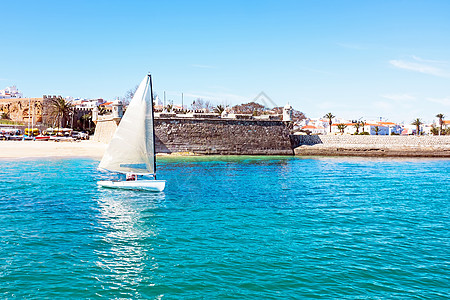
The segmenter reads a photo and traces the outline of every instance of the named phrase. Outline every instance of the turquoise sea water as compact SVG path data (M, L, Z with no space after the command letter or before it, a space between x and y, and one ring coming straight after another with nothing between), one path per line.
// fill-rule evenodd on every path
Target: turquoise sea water
M212 158L183 158L159 160L159 179L167 179L165 193L148 193L97 188L96 182L102 175L96 171L97 161L85 159L0 161L0 298L16 298L197 299L388 299L442 299L450 297L450 221L449 216L450 160L408 160L344 158L303 159L299 158L216 157Z

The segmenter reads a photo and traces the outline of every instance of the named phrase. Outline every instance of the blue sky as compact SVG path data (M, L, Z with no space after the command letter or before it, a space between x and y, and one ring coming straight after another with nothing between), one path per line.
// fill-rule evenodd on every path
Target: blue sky
M263 90L277 105L283 106L288 102L310 117L321 117L329 111L340 117L352 119L375 119L381 117L388 120L409 123L416 117L430 122L438 112L450 116L450 1L222 1L41 1L1 0L0 89L15 84L27 97L40 97L45 94L59 94L65 96L112 99L124 95L126 91L138 84L148 71L152 72L155 92L162 97L163 92L176 103L181 103L181 92L187 104L199 96L216 104L237 104L250 101Z

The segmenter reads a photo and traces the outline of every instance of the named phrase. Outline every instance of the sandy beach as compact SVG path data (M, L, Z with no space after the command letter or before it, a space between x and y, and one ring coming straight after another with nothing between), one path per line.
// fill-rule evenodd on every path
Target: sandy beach
M100 159L103 155L107 145L102 143L90 141L61 142L45 141L0 141L0 159L17 158L32 158L55 157L81 157L96 158Z

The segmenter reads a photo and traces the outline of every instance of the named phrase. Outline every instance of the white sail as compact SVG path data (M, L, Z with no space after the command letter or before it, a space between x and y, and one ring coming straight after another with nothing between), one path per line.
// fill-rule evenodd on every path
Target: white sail
M130 172L140 174L155 173L155 158L153 120L153 109L151 83L151 76L148 74L140 84L125 113L121 120L119 125L99 165L99 168L122 173Z

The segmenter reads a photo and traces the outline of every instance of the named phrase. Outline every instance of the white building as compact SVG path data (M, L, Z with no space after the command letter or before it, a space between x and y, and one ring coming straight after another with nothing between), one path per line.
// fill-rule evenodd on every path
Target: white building
M10 86L12 87L8 87L3 90L0 90L0 99L15 98L23 98L23 94L19 92L16 86Z
M363 127L358 127L358 133L366 132L372 135L391 135L392 133L397 134L401 134L403 129L400 125L390 122L377 122L371 121L373 122L366 122ZM338 125L344 125L345 127L343 134L348 134L352 135L356 133L357 130L355 126L356 123L334 123L331 127L331 134L342 134L338 127L341 127Z
M406 126L405 124L403 130L402 135L416 135L417 127L416 125L408 124ZM422 125L420 126L419 127L419 134L423 133L423 125Z
M318 134L322 135L326 134L326 130L323 126L321 127L310 125L306 125L300 128L302 129L302 130L311 132L311 134L318 135Z
M75 107L80 108L85 108L92 109L106 102L102 99L84 99L76 98L71 101L71 102Z
M327 134L327 131L329 131L329 121L327 120L322 119L318 118L314 119L310 118L306 118L299 122L296 122L294 126L294 130L296 128L304 130L309 130L313 134Z

